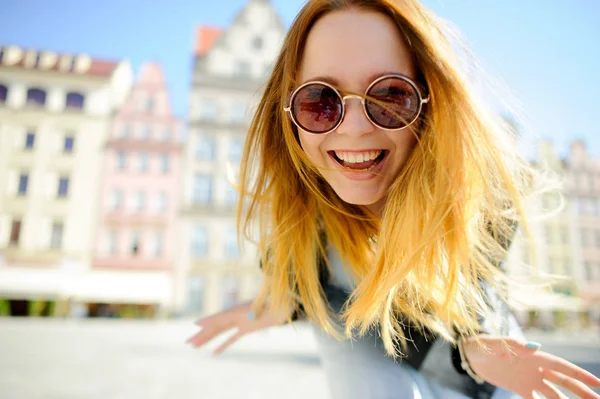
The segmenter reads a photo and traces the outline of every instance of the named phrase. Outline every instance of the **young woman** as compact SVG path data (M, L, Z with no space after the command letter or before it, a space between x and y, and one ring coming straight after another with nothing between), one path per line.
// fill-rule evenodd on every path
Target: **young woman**
M539 345L522 341L517 325L493 292L503 293L504 280L500 267L517 222L524 223L522 203L534 175L511 147L501 124L477 101L459 67L460 62L435 17L415 0L310 0L292 24L249 131L241 168L239 220L246 233L257 230L264 284L257 299L198 322L203 329L189 341L198 348L227 329L237 328L237 333L216 351L220 352L243 335L304 316L314 323L333 398L417 398L512 397L512 392L529 399L539 392L547 398L562 398L556 386L562 386L581 398L599 398L587 385L599 386L600 380L571 363L539 350ZM445 364L455 364L450 374Z

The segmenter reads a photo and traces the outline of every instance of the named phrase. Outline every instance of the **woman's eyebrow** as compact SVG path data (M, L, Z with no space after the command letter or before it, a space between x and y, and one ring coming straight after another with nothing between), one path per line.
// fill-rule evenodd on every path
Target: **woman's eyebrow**
M303 81L301 84L304 84L310 82L320 81L324 82L337 86L339 85L339 81L335 78L330 76L315 76L317 77L312 77Z
M393 71L380 71L373 73L367 77L363 83L365 87L372 83L376 79L382 76L387 75L396 75L398 74L406 76L413 79L412 74L407 74L406 72L397 70ZM334 77L327 75L312 77L303 81L301 84L304 84L309 82L320 81L328 83L337 87L341 86L340 85L339 80Z

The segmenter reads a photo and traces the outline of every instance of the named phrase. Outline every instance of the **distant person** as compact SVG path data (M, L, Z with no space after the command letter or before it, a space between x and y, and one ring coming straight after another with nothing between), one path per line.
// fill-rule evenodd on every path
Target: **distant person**
M557 385L582 398L598 398L587 385L600 386L600 380L573 364L540 350L538 344L524 340L515 320L492 292L504 293L501 267L517 223L527 226L522 205L535 176L513 147L507 129L479 103L461 70L460 61L436 17L415 0L313 0L306 4L291 26L249 130L241 166L239 222L246 232L258 231L264 285L256 300L198 321L201 331L189 340L196 348L231 328L238 328L236 334L217 349L217 353L248 333L306 316L316 327L319 346L333 398L513 398L517 395L532 399L537 391L547 398L561 398ZM448 343L447 352L437 360L431 360L438 343ZM453 362L454 367L449 374L443 364Z

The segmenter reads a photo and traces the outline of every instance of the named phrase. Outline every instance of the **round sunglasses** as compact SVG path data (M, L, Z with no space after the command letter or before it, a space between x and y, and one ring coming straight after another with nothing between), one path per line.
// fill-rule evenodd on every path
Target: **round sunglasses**
M376 126L385 130L398 130L408 127L418 119L424 104L429 102L429 97L424 97L425 90L408 77L398 74L388 74L378 78L369 85L364 96L352 94L342 96L336 88L327 82L317 81L310 81L303 84L294 90L290 96L288 103L284 108L295 125L305 131L314 134L324 134L333 131L342 123L345 113L345 100L351 98L360 99L367 118Z

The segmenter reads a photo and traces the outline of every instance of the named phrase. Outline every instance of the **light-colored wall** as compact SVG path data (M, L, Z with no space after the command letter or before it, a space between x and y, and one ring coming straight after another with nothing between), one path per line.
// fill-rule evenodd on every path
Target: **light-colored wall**
M565 158L561 158L550 142L541 142L535 164L537 168L552 173L561 185L556 192L532 199L527 205L528 214L535 217L530 220L534 245L537 249L538 263L533 265L541 271L563 277L554 282L554 289L584 299L578 303L582 310L587 308L593 311L600 301L600 241L596 242L596 234L600 235L600 162L587 156L583 143L575 142ZM521 267L523 263L531 265L534 261L528 255L522 230L513 243L506 265L511 275L519 276L526 272ZM547 324L552 324L552 315L547 312L542 317ZM587 262L590 266L593 275L588 277L585 268ZM548 216L539 219L540 210ZM561 209L560 196L564 201ZM546 214L552 211L553 215Z
M52 220L64 221L63 241L64 255L75 257L89 264L92 246L95 210L97 205L102 147L108 131L111 115L112 93L128 85L126 79L116 82L109 76L105 78L81 75L75 76L45 71L0 67L0 83L8 85L7 103L0 107L0 187L1 191L0 210L0 247L7 247L9 238L11 222L14 216L21 216L23 220L20 248L30 254L49 250ZM36 87L47 91L46 106L40 108L27 106L25 102L27 89ZM80 111L64 110L65 96L68 91L75 91L85 95L84 108ZM27 196L17 198L18 175L22 170L30 173ZM69 176L69 196L65 199L57 199L58 177L62 174ZM75 142L73 154L63 154L62 149L64 137L66 132L74 134ZM34 129L36 134L34 150L23 150L28 129Z
M235 174L240 164L229 160L229 151L234 141L243 141L253 112L260 98L262 88L282 43L284 32L283 26L268 2L250 0L233 25L227 28L215 45L194 67L193 85L190 92L189 134L185 149L183 184L182 218L179 262L182 266L178 281L180 287L177 300L181 311L185 311L190 301L199 300L203 303L202 313L212 313L223 309L228 284L237 283L237 300L245 300L254 296L258 287L260 275L257 262L256 248L249 243L244 243L244 250L238 258L228 260L225 254L225 236L235 225L235 208L225 200L230 184L227 173L228 161ZM197 173L210 175L212 179L212 194L211 203L205 206L193 205L194 175ZM209 232L209 253L204 257L198 258L192 257L193 230L196 225L206 226ZM200 138L211 138L214 142L214 160L198 160L195 155ZM203 114L207 103L216 104L217 112L214 120L207 120ZM240 74L239 63L245 63L251 68L248 75ZM251 45L258 36L264 45L258 50ZM189 291L202 280L202 290L193 294ZM244 107L243 121L237 120L236 114Z
M174 276L177 272L178 212L180 205L182 158L182 140L184 128L182 122L172 114L169 95L161 65L154 63L145 63L141 68L134 85L127 95L126 100L115 116L108 135L103 156L100 202L97 211L98 226L96 236L94 267L101 270L107 268L122 274L135 272L158 274L168 272L169 295L162 297L160 305L165 309L172 309L176 289ZM134 255L131 251L133 233L139 234L140 252ZM120 210L113 209L113 193L119 189L122 194ZM109 253L109 238L111 233L117 234L116 253ZM158 193L165 193L167 201L163 212L158 209ZM161 254L154 254L156 234L162 235ZM118 152L125 153L125 168L120 170L117 166ZM144 192L144 206L141 211L136 209L138 192ZM170 159L168 171L162 172L161 159L164 154ZM148 164L147 170L141 170L140 154L146 153ZM125 126L129 130L128 137L122 137ZM146 109L149 99L153 104L152 109ZM143 136L147 128L151 134L147 137ZM136 287L131 287L132 293L136 293Z

